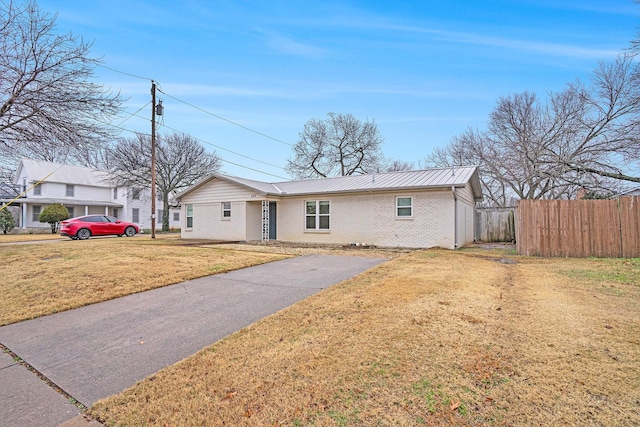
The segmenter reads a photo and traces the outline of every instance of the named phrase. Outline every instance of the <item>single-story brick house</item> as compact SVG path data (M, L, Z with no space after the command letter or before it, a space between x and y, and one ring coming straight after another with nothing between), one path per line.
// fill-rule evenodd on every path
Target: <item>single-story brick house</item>
M441 247L454 249L472 242L474 238L474 206L482 197L477 167L456 167L413 171L407 171L296 181L270 183L217 174L213 174L176 196L182 207L181 237L187 239L210 239L236 241L264 241L275 240L285 242L330 244L361 244L385 247Z

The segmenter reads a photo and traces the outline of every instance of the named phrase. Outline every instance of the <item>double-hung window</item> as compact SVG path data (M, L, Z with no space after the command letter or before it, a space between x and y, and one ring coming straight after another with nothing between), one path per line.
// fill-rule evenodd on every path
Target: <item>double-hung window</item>
M36 195L39 196L41 195L41 190L42 188L40 184L36 184L34 188L33 189L33 195L36 196Z
M34 222L38 222L39 220L40 215L41 211L41 206L39 205L34 205L32 208L32 219Z
M222 205L222 218L225 219L230 219L231 217L231 202L223 202Z
M132 222L137 223L141 222L140 221L139 214L139 208L132 208Z
M330 230L330 201L306 201L305 224L305 230Z
M185 209L186 211L186 228L193 228L193 205L191 204L187 204Z
M396 217L409 218L413 216L413 212L412 197L396 197Z
M75 189L73 184L66 184L66 196L69 197L74 197L74 195Z

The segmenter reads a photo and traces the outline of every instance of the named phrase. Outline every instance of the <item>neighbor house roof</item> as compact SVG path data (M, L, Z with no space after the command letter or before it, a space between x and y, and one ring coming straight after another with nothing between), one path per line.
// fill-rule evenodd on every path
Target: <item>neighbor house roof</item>
M472 166L393 172L375 174L355 175L317 179L269 183L219 174L213 174L178 195L178 200L210 181L214 179L219 179L237 184L263 195L291 196L313 194L321 194L368 191L367 192L424 188L441 188L462 187L470 182L475 200L481 200L482 194L477 167Z
M26 170L27 175L31 181L36 182L42 180L46 182L53 182L102 187L109 187L113 186L109 182L109 176L107 172L91 168L53 163L51 162L28 159L22 159L18 168L15 179L15 184L20 184L18 181L22 170Z
M632 188L620 193L619 196L625 196L640 195L640 186Z

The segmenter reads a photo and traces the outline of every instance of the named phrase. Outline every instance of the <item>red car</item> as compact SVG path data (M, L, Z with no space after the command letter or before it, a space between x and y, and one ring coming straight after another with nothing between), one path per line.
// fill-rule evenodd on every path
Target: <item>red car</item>
M139 232L139 227L133 223L122 221L112 216L102 215L88 215L65 220L61 222L60 230L60 234L75 239L85 240L92 236L99 236L112 235L132 237Z

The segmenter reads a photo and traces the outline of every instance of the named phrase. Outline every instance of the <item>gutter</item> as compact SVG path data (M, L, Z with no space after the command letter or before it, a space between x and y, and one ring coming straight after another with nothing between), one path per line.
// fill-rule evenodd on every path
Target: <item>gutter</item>
M456 188L457 187L453 186L451 188L454 201L454 249L458 249L458 229L457 224L458 226L457 209L457 201Z

